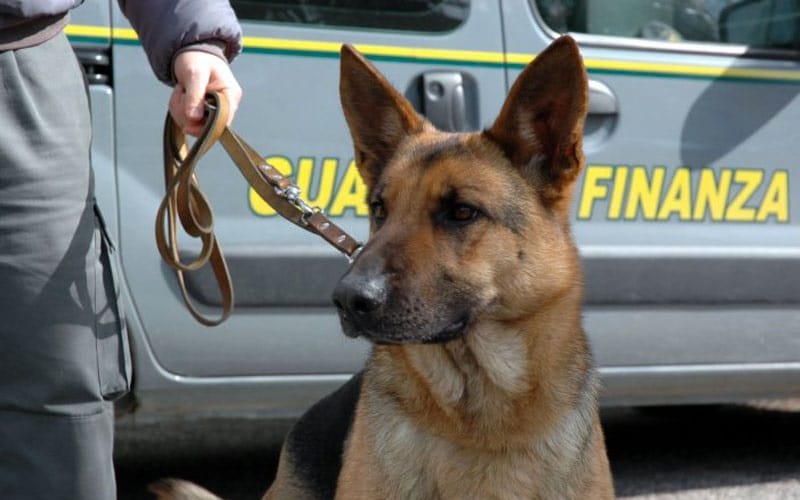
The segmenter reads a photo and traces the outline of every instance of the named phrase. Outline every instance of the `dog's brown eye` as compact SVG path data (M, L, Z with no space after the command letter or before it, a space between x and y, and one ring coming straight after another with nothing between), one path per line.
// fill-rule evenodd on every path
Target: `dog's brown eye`
M464 204L457 204L451 209L450 214L450 219L457 222L466 222L474 219L480 214L479 210L471 206Z
M387 215L387 211L383 202L381 201L375 201L370 203L370 211L375 222L378 225L382 224L385 220Z

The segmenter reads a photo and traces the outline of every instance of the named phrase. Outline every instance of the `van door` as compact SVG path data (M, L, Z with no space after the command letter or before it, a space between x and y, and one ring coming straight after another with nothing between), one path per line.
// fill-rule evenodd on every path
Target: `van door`
M215 211L217 236L230 265L236 296L236 312L224 325L211 329L199 326L185 310L172 273L159 259L154 242L154 216L164 190L161 168L161 131L169 90L154 80L141 49L123 17L115 11L113 50L118 134L121 138L117 150L122 258L130 294L150 351L164 369L173 374L200 376L230 376L263 374L346 373L359 369L367 345L347 340L341 333L329 296L347 261L322 241L283 221L252 191L219 147L199 166L199 179ZM341 112L338 93L339 49L341 42L353 43L403 92L439 125L464 131L488 125L499 108L506 89L499 3L488 0L447 0L436 2L410 0L289 2L268 0L233 0L246 34L244 52L232 66L246 94L234 124L236 131L302 188L307 202L326 211L340 225L363 240L367 234L367 208L364 203L364 188L354 167L351 141ZM187 279L192 298L213 314L219 304L210 273L194 273Z
M796 341L800 320L795 312L800 296L800 216L798 212L800 141L800 64L800 33L797 3L768 0L531 0L527 2L502 1L510 77L559 33L571 32L580 43L590 78L590 109L584 133L588 166L576 191L575 230L584 260L587 286L587 326L600 364L607 368L632 366L770 363L800 359L800 344Z

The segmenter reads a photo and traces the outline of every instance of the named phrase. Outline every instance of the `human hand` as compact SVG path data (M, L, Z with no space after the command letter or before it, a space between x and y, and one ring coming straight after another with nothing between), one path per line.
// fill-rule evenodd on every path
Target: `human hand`
M215 55L197 50L187 50L178 54L174 62L173 68L177 82L169 101L169 111L176 123L188 134L196 136L203 131L204 99L206 93L212 91L219 92L227 97L229 105L228 125L232 121L242 97L242 90L226 61Z

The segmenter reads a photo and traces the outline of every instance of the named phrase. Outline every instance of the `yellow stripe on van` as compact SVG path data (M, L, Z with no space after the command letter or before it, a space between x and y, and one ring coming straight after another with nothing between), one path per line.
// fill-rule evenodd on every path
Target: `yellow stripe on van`
M97 42L109 43L112 39L120 41L137 41L138 37L135 31L129 28L113 28L98 26L90 26L69 24L65 28L65 33L72 39L78 39L91 40Z
M111 39L111 27L91 26L86 26L70 24L66 26L65 31L68 36L95 37L100 38Z
M113 40L122 40L131 41L138 40L138 36L134 30L129 28L112 28L113 36Z
M686 65L627 61L585 58L584 63L589 72L628 74L646 76L684 77L710 79L747 80L754 80L784 82L800 82L800 71L760 69ZM523 67L536 57L532 54L511 53L507 54L507 62L509 66Z
M800 71L673 64L586 58L585 63L590 73L600 73L642 76L710 79L720 79L732 81L757 81L769 83L800 83ZM457 50L362 44L355 44L356 48L364 54L374 60L452 65L471 65L489 67L503 67L522 68L534 58L534 54L512 53L505 55L501 52ZM307 57L337 58L342 43L305 40L253 37L243 37L244 52ZM125 44L139 43L135 31L128 28L113 28L70 24L65 31L72 40L108 43L112 41Z
M756 80L770 82L800 82L800 71L760 69L754 68L720 67L685 65L593 59L586 58L584 63L589 71L599 72L646 75L655 76L667 76L709 79L742 80Z
M365 44L353 44L363 54L374 59L385 60L428 62L451 64L493 65L500 66L504 64L503 54L498 52L439 49L405 47ZM252 37L243 37L243 44L246 52L257 52L287 54L302 56L338 57L342 42L328 42Z

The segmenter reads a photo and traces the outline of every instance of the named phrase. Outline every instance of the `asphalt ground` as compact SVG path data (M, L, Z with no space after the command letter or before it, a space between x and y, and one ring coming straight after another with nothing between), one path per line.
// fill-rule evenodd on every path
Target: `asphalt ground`
M693 407L603 410L602 417L617 495L623 499L686 500L727 499L800 499L800 403L785 402L743 406ZM201 484L227 499L259 499L274 476L281 441L292 422L268 422L257 420L211 419L142 424L128 422L118 426L116 450L117 476L120 500L153 498L147 492L147 484L162 477L181 477Z

